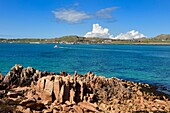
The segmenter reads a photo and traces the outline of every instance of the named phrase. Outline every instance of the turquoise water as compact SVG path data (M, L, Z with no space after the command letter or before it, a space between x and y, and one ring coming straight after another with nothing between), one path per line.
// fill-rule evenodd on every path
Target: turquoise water
M77 44L73 45L58 45L62 48L53 48L55 44L5 44L1 43L0 46L0 71L5 75L10 69L14 64L22 64L24 67L31 66L42 71L45 70L55 72L65 71L72 74L75 70L82 74L89 72L87 71L92 71L98 75L102 75L108 77L116 77L124 79L153 84L157 85L162 86L166 89L170 90L170 46L164 45L85 45L81 45Z

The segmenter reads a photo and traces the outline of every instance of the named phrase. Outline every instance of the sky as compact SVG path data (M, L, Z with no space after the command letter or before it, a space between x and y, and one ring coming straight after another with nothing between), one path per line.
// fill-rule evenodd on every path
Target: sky
M84 36L88 32L92 31L92 27L94 24L98 24L104 28L108 29L110 34L114 36L131 31L132 30L136 30L148 37L154 37L160 34L170 34L170 0L0 0L0 38L52 38L64 36L69 35L73 35Z

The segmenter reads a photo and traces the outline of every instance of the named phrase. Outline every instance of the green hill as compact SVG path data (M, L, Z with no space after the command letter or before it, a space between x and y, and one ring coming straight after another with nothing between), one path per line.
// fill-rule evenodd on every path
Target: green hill
M63 41L68 42L74 42L82 40L84 40L84 37L80 37L75 35L76 36L72 35L74 36L64 36L59 38L55 38L54 40L59 42Z
M162 34L160 35L159 35L153 38L143 38L139 39L123 40L118 39L102 38L93 38L95 37L88 38L74 35L68 36L63 36L63 37L47 39L48 38L41 38L37 39L33 38L14 39L6 39L0 38L0 42L3 43L56 43L73 44L170 44L170 34Z
M170 34L162 34L157 36L153 39L160 40L165 40L165 41L169 40L170 42Z

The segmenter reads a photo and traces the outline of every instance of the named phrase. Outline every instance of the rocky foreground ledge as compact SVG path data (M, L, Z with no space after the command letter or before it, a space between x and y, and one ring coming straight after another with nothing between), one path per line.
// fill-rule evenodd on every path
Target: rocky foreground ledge
M96 76L94 73L90 72L84 75L77 74L76 71L73 76L64 72L60 72L59 74L51 73L45 72L47 71L41 72L31 67L24 68L20 65L16 64L8 73L5 77L0 73L0 113L54 113L95 113L119 113L144 112L161 112L166 113L170 112L170 100L167 95L160 92L156 91L156 88L150 85L146 84L137 83L124 80L121 80L117 78L106 78L102 76Z

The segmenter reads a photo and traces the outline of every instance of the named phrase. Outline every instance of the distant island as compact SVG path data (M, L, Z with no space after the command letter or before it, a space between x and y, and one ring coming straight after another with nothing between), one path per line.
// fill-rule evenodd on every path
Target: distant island
M10 39L0 38L0 43L33 43L37 44L42 43L48 43L65 44L168 44L169 46L170 42L170 34L162 34L160 35L159 35L153 38L141 38L137 39L123 40L117 39L103 38L99 38L93 37L89 38L88 36L88 38L74 35L69 36L65 36L57 38L49 38L51 39L43 38L24 38Z

